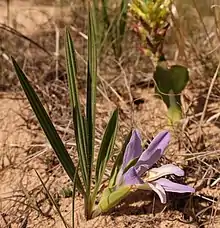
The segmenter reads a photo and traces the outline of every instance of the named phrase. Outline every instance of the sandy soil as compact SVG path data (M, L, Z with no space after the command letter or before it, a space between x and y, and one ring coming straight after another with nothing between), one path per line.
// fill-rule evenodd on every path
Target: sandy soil
M58 201L62 212L67 221L70 223L71 199L65 197L60 193L64 188L68 188L69 183L68 179L60 167L41 131L36 126L31 123L28 126L26 119L30 117L29 107L25 99L18 99L19 94L5 93L0 93L0 172L0 210L1 214L0 221L0 227L17 227L22 228L26 227L30 228L53 227L59 228L63 226L59 216L53 209L49 202L47 197L34 170L38 171L54 196ZM113 227L117 228L126 227L137 228L152 227L189 228L200 227L197 220L192 225L185 217L187 213L176 210L166 210L156 199L156 204L152 206L153 195L139 192L108 214L86 222L83 216L83 202L80 196L76 197L75 219L76 227L94 228L103 227L109 228ZM10 14L7 18L7 10L5 2L0 1L0 23L7 23L24 34L30 36L43 30L50 24L61 18L68 24L71 20L71 9L66 7L59 8L43 5L34 4L30 1L17 1L13 0L10 6ZM165 116L165 108L162 102L154 97L152 89L141 88L135 87L132 91L134 98L144 98L144 103L136 106L134 113L134 120L135 124L142 132L144 138L149 139L160 129L168 128ZM189 162L184 159L185 150L178 137L173 133L173 140L169 149L165 158L170 160L183 167ZM218 149L220 145L215 136L220 134L219 128L215 123L211 122L204 127L204 134L206 147L213 151ZM98 98L98 113L102 120L98 123L98 129L102 129L106 122L111 111L116 106L110 102L108 104L104 97ZM129 125L131 113L130 107L122 96L122 100L118 102L122 110L121 115L122 120L121 129L127 129ZM219 199L219 184L213 188L207 187L199 189L199 193L203 193L209 196L215 196ZM220 227L219 218L215 213L218 210L213 205L212 210L212 218L206 223L206 227ZM207 166L200 170L193 162L191 166L198 177L207 168L208 170L203 179L209 179L209 169ZM192 96L186 90L186 98L190 100L186 105L185 109L187 109L187 104L194 101L194 96L198 94L195 88L191 90ZM199 180L195 180L195 176L191 175L186 181L192 184L198 185ZM214 155L217 157L212 164L216 169L219 169L219 156ZM196 136L196 123L192 126L190 134ZM215 110L219 110L219 106L215 104ZM23 225L27 222L27 226Z
M45 167L39 159L32 158L31 153L28 157L28 150L36 139L26 125L24 120L19 116L25 117L24 109L27 109L27 102L20 101L11 94L2 94L0 101L1 111L0 109L1 123L0 134L1 152L0 157L1 161L0 198L1 205L0 210L3 215L0 221L4 228L7 224L11 223L12 227L18 227L23 222L27 221L28 227L64 227L57 213L52 212L47 200L41 206L44 211L41 216L37 204L41 200L33 198L30 194L35 193L40 184L40 182L33 169L36 168L43 176L45 171ZM196 226L192 225L185 225L178 220L183 216L179 212L165 213L161 213L164 208L157 200L158 205L153 210L151 202L153 195L139 193L119 208L114 210L113 214L101 216L90 221L86 222L83 217L83 207L81 198L77 197L76 201L75 218L76 227L115 227L175 227L179 226L184 228ZM67 178L58 173L53 175L56 178L49 177L51 184L51 192L61 192L62 186L66 186L68 182ZM66 220L70 222L71 199L62 197L59 202L61 210ZM30 205L36 210L31 210L25 209L25 203ZM152 210L157 211L155 216L152 215ZM37 194L40 199L44 197ZM52 218L48 215L52 213Z

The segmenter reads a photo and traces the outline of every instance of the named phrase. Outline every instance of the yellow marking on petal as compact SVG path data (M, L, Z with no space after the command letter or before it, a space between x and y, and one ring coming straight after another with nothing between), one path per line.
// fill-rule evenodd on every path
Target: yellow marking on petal
M148 171L144 177L142 179L147 182L153 181L157 179L157 174L159 173L152 171Z

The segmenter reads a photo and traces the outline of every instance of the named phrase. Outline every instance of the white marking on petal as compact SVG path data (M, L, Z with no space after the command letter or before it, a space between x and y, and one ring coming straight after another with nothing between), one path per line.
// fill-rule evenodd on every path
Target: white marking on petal
M168 165L164 165L158 168L153 168L148 171L148 176L146 178L147 181L153 181L160 178L164 176L171 175L173 174L177 176L184 176L184 171L178 167L172 164L166 164Z
M164 189L160 184L153 182L152 183L148 183L151 188L154 192L156 192L159 197L162 204L165 204L167 200L166 193Z

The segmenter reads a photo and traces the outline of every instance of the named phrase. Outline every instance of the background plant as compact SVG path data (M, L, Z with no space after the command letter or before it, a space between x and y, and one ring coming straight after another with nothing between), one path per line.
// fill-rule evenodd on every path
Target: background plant
M128 0L123 0L115 2L112 4L116 5L115 8L116 12L113 13L111 8L112 2L108 0L104 0L100 1L96 0L92 0L95 7L95 16L99 47L99 53L101 53L106 47L108 43L110 43L114 52L115 58L119 59L122 53L123 45L123 40L125 35L126 29L127 20ZM119 6L118 8L117 6L118 4Z
M168 116L169 120L173 123L181 119L181 93L185 87L189 79L188 70L186 67L178 65L168 66L165 55L163 51L163 47L166 33L170 26L169 19L171 15L171 9L173 2L172 0L162 1L151 1L135 0L131 2L130 9L132 14L136 19L137 23L135 29L139 34L141 39L142 45L142 51L145 55L150 56L155 67L154 78L156 86L155 91L164 102L168 109Z

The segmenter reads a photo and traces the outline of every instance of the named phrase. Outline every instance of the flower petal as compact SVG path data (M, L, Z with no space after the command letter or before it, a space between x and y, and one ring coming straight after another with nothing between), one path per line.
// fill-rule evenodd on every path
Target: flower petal
M142 179L139 176L136 171L134 167L132 167L124 174L123 175L123 183L124 185L128 185L143 184L144 183Z
M191 193L195 192L195 189L189 186L176 183L164 178L161 178L155 181L154 182L160 185L164 188L166 192L170 192L185 193Z
M145 173L148 169L152 167L154 163L155 163L159 160L167 146L170 140L170 134L168 131L164 131L160 133L152 140L152 141L149 146L142 154L137 162L135 166L137 171L140 176Z
M131 160L140 156L142 152L141 139L140 132L139 134L138 130L133 130L132 135L129 142L126 147L126 149L124 155L122 166L123 171L124 169Z
M173 174L177 176L184 176L184 171L178 167L172 164L166 164L168 165L164 165L158 168L153 168L148 171L148 175L146 180L148 181L152 181L164 176L168 175L172 175Z
M151 182L153 183L148 183L151 188L154 192L156 192L160 199L161 203L165 204L167 200L166 193L162 186L159 184L155 182Z

